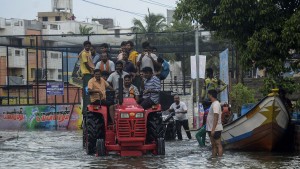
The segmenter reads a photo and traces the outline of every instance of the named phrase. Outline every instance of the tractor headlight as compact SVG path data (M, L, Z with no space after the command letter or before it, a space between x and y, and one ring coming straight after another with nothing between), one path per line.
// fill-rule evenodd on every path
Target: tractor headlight
M144 117L144 113L140 112L141 113L136 113L135 116L137 118L143 118Z
M99 110L99 106L98 105L94 105L93 108L93 110Z
M120 116L122 118L129 118L129 114L127 113L121 113Z

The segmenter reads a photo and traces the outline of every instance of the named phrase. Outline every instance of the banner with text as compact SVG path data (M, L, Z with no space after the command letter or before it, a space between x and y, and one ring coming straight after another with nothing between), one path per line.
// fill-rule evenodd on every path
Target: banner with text
M56 109L54 105L38 105L34 106L0 106L0 129L59 129L70 129L75 130L81 128L82 119L82 115L80 105L56 105Z
M205 77L206 61L206 56L204 55L199 55L199 78L200 78L204 79ZM196 76L197 71L196 68L196 56L191 56L190 60L191 64L191 77L192 79L196 79L197 74Z
M225 50L219 54L220 60L220 80L221 80L228 85L229 83L229 77L228 60L228 52L229 52L227 48L226 50ZM220 99L221 103L226 103L224 102L228 103L228 87L220 93Z

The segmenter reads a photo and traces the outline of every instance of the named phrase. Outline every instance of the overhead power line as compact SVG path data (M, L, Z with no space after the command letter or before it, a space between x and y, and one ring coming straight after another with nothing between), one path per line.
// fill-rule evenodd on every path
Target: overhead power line
M166 4L164 4L153 0L149 0L147 1L151 1L151 2L163 5L164 5ZM170 5L166 5L167 6L169 6L171 8L175 8L175 7Z
M125 10L112 7L103 5L93 2L86 0L81 0L83 1L97 6L101 6L102 7L111 9L123 12L129 13L140 17L144 17L146 15L144 14L134 12L132 12Z
M154 5L155 5L168 8L176 8L174 7L169 5L163 4L162 3L151 0L139 0L139 1Z

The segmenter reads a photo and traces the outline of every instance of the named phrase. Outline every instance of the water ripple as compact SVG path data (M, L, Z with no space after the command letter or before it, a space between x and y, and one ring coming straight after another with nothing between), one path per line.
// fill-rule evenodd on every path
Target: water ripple
M166 156L155 156L150 154L140 157L121 157L115 154L103 157L87 156L82 147L82 131L1 131L0 135L18 136L18 139L7 141L0 144L0 168L28 168L32 169L39 168L53 168L57 169L62 168L122 168L138 169L149 168L168 168L173 169L182 168L186 169L197 168L220 168L224 169L231 168L241 168L246 169L251 168L300 168L299 164L300 158L299 154L272 153L258 152L237 152L225 151L223 158L210 158L211 154L211 147L199 148L196 140L187 140L186 138L182 141L176 141L166 142Z

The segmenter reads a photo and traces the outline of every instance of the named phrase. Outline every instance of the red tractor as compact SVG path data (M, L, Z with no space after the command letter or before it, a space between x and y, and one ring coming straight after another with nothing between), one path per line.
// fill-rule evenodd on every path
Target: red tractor
M83 145L88 155L96 154L96 156L104 156L113 151L118 153L122 156L140 156L148 152L151 152L156 155L165 155L165 142L164 137L165 127L162 123L161 106L160 104L153 106L149 109L145 110L139 105L136 102L134 98L125 98L121 95L119 99L119 102L116 107L115 112L114 123L109 123L109 115L107 106L99 105L88 105L87 110L87 114L84 119L83 126Z

